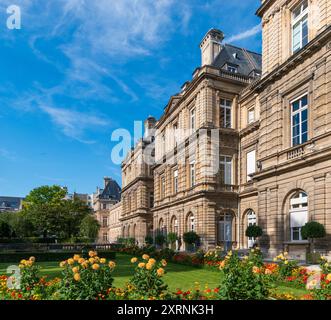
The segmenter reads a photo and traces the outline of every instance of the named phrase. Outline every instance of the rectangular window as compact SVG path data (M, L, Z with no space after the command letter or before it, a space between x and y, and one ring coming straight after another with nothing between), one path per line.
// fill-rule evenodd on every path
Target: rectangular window
M232 157L228 156L221 156L220 159L220 170L221 184L226 185L231 185L232 183Z
M248 124L250 124L254 122L255 120L255 110L256 109L252 108L248 110Z
M175 170L174 173L173 180L174 178L173 182L174 184L173 188L174 186L174 192L175 194L178 193L178 170Z
M103 227L108 227L108 218L107 217L103 217Z
M293 53L297 52L299 50L303 47L308 43L308 2L307 0L300 2L300 5L295 8L292 13L292 49Z
M234 73L237 73L238 70L237 67L232 66L228 65L227 66L227 71Z
M161 198L164 198L165 196L165 177L161 177Z
M308 141L308 96L306 95L291 103L291 117L292 139L292 145L293 147L304 143Z
M150 208L153 208L154 206L154 194L152 191L149 196L149 204Z
M108 242L108 233L103 233L103 240L104 242Z
M177 123L173 125L173 133L174 145L176 148L177 144L177 131L178 127Z
M195 109L192 109L190 112L190 127L193 133L195 131L196 125Z
M195 169L195 162L191 162L190 165L190 187L196 186L195 185L196 179L195 174L196 176Z
M294 241L301 241L303 240L301 234L301 229L308 221L308 217L307 210L303 210L301 211L292 212L290 213L291 229L291 240Z
M107 204L103 204L103 210L106 210L107 208Z
M253 180L252 179L252 177L250 175L256 172L256 151L254 150L252 151L247 153L247 163L246 167L247 173L247 181Z
M224 128L231 128L231 115L232 103L230 100L222 99L221 98L220 104L221 102L220 111L220 126Z

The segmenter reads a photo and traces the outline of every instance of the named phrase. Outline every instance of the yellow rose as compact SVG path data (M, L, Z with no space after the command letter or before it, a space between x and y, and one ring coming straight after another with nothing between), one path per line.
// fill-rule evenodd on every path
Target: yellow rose
M82 263L81 266L85 269L87 269L89 264L88 265L88 261L86 261Z
M148 263L152 265L154 265L156 262L156 260L152 258L148 260Z
M95 262L95 259L91 257L91 259L90 257L88 261L92 264L96 263Z
M145 267L145 263L142 262L138 264L139 269L140 268L144 268Z
M93 270L98 270L100 268L99 264L93 264L92 267Z
M79 267L75 267L73 268L72 269L73 274L74 273L78 273L79 271Z
M157 275L161 277L162 276L164 275L164 269L163 268L159 268L157 271Z
M81 278L79 273L75 273L74 276L74 280L76 281L80 281Z
M149 255L145 254L142 256L142 259L147 260L149 259Z
M75 261L71 258L67 260L68 264L70 265L74 264Z
M33 262L29 260L27 261L26 262L26 266L27 266L31 267L33 264Z
M73 258L75 261L79 261L80 257L80 255L76 254L75 254Z
M20 265L21 264L25 265L27 261L24 259L20 261Z
M80 258L78 261L79 264L83 264L85 261L85 259L84 258Z
M108 266L111 268L115 268L116 265L115 262L111 261L109 261Z
M24 268L24 265L23 264L19 264L19 268L22 268L20 269Z
M101 264L105 264L106 263L106 259L105 258L101 258L100 261Z
M288 264L288 260L285 260L284 263L285 264L287 265Z
M66 261L62 261L61 263L60 261L60 266L61 268L65 267L66 263Z
M135 257L131 259L131 263L136 263L138 259Z
M151 270L153 266L154 265L148 262L146 265L146 269L149 270Z
M162 266L165 267L167 266L167 261L163 259L161 261Z
M89 251L88 255L91 257L94 257L98 254L94 251Z
M327 275L326 279L329 281L331 281L331 273Z
M35 260L35 257L31 256L29 259L29 261L34 262L35 262L36 258Z

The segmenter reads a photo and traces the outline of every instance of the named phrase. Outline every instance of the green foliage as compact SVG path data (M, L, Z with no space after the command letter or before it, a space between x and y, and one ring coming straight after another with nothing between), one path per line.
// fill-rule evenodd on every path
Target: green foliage
M55 186L43 186L35 189L30 192L23 204L23 210L18 221L18 233L23 236L27 236L26 232L28 229L33 230L33 235L39 236L41 235L45 237L50 236L54 236L58 238L64 238L68 239L72 237L77 237L80 232L80 227L83 219L91 213L91 209L83 202L75 197L73 200L65 200L66 190L58 186L54 185Z
M178 239L177 233L175 233L171 232L167 234L167 239L168 243L173 244L174 244Z
M153 245L153 237L149 235L145 237L145 243L148 245Z
M321 224L317 222L313 221L306 223L301 229L301 234L303 239L311 239L322 238L326 236L326 232L325 227Z
M0 238L10 238L12 234L12 230L9 224L6 222L0 219Z
M92 214L85 216L82 220L80 226L80 235L83 237L91 239L96 239L98 235L100 228L100 224Z
M200 238L199 237L197 233L193 231L189 231L191 232L187 232L183 234L183 238L184 242L190 245L195 244L199 241Z
M166 237L162 234L160 233L156 235L155 239L155 243L160 246L163 246L166 242Z
M131 297L132 299L151 298L162 298L162 295L165 295L168 287L164 282L162 278L165 272L163 268L166 264L166 261L158 262L153 259L149 259L147 255L144 261L141 262L132 260L132 263L138 263L133 276L128 283L134 287L134 289ZM143 258L146 256L144 254Z
M230 251L224 260L222 269L223 275L219 292L221 299L230 300L263 300L268 298L270 286L267 277L258 266L255 265L257 256L256 255L252 261L249 257L242 260L239 257L237 252L232 252ZM259 260L259 264L263 263Z
M59 283L55 298L62 300L94 300L107 295L109 289L112 288L113 280L112 273L115 267L115 263L111 262L108 264L106 260L97 256L91 256L91 262L80 262L75 259L69 259L63 263L64 265L61 282Z
M251 225L249 226L248 226L245 233L246 237L250 237L255 238L261 237L263 233L263 231L261 227L257 225Z

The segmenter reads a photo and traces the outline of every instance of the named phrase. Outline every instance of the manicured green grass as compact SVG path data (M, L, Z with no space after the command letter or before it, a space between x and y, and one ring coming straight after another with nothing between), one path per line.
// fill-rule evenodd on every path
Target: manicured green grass
M217 271L209 270L206 268L201 269L183 265L169 263L166 269L167 273L164 278L165 282L168 284L170 291L175 291L179 288L182 290L188 290L194 287L197 281L200 285L201 289L203 289L207 286L212 289L216 288L219 284L221 280L221 274ZM130 263L131 256L124 254L117 254L116 261L117 266L113 274L115 279L114 286L121 287L125 285L133 274L134 270L134 265ZM59 277L61 274L61 269L58 262L42 262L37 264L41 266L41 274L50 278ZM287 286L286 283L279 283L276 290L279 293L291 293L297 296L301 296L308 292L303 289L299 289L292 286ZM13 264L0 264L0 274L6 274L7 267Z

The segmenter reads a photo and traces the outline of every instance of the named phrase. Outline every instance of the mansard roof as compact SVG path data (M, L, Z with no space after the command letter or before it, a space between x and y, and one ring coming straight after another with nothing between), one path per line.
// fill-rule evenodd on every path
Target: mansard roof
M237 68L238 74L246 75L250 77L253 71L261 73L262 67L262 55L251 51L228 44L223 44L220 52L214 61L212 65L218 68L224 68L228 65L233 66Z
M117 182L114 180L110 178L109 179L109 180L99 196L99 199L109 199L113 200L120 201L121 197L121 189Z

